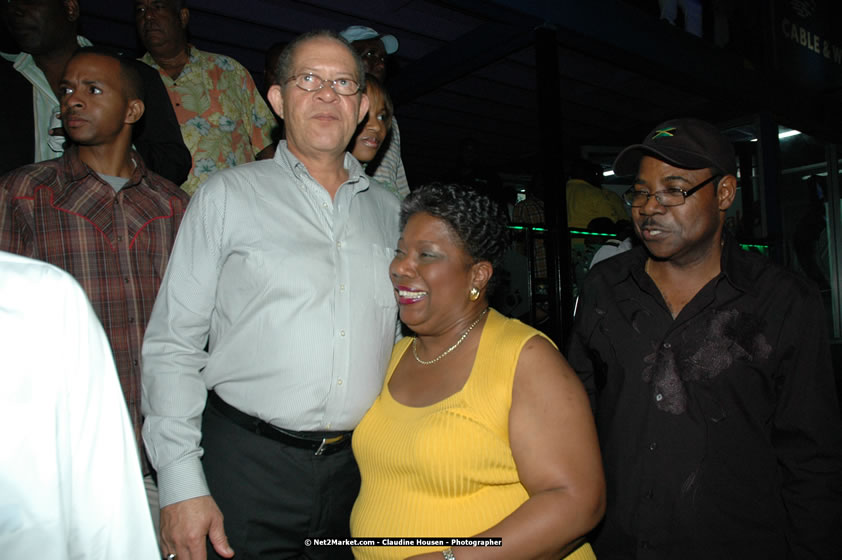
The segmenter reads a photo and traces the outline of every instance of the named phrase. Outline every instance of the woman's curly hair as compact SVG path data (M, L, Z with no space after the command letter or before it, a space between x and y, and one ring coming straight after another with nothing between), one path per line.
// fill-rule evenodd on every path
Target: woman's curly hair
M401 204L400 227L402 231L410 217L418 213L427 213L446 222L451 230L461 242L463 248L474 262L489 261L496 270L508 248L511 240L508 217L499 204L488 196L472 187L458 184L430 183L411 192ZM488 294L492 291L494 280L493 275L488 287Z

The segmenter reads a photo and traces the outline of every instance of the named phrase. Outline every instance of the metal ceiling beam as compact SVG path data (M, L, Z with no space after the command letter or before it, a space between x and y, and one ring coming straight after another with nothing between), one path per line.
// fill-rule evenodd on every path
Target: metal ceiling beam
M686 32L678 27L669 25L620 0L605 0L586 2L552 2L536 0L494 0L491 2L506 10L514 8L557 26L559 43L584 53L616 63L621 60L623 66L631 65L633 71L660 81L679 76L694 84L705 84L709 87L724 87L710 81L726 73L730 84L754 85L760 73L745 70L741 60L737 60L732 54Z
M674 26L669 25L620 0L579 1L525 0L491 0L486 2L487 10L516 10L558 26L558 43L595 57L613 61L655 81L668 83L689 92L700 93L719 103L729 103L747 113L766 111L782 116L829 140L842 141L842 133L829 116L839 114L837 101L817 91L811 91L768 68L748 69L742 56L717 47ZM761 20L771 25L770 5L759 1L756 5ZM764 44L772 42L771 31L767 31Z
M540 22L531 18L520 18L518 22L510 24L495 22L486 23L456 40L447 44L403 68L399 74L389 84L390 92L396 105L411 101L493 63L532 44L534 37L534 30Z

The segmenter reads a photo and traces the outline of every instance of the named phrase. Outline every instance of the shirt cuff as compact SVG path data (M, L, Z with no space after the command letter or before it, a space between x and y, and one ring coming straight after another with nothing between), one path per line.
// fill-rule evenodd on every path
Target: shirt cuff
M182 501L193 498L210 495L199 457L192 457L171 465L158 471L159 502L161 508Z

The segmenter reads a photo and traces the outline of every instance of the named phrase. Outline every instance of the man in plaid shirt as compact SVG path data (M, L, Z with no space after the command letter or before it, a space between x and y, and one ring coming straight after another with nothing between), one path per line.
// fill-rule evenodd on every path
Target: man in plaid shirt
M69 272L81 283L108 336L138 444L145 476L150 473L140 441L141 415L140 357L143 334L189 197L174 184L147 169L140 155L131 148L132 127L143 116L143 86L136 69L111 53L93 47L80 49L69 62L59 87L62 120L66 135L72 142L60 158L22 167L0 177L0 250L46 261ZM157 514L157 502L151 510Z

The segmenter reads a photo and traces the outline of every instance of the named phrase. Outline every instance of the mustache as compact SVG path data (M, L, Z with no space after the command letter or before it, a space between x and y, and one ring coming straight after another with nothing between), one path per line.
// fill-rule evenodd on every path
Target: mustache
M60 113L59 119L63 122L67 120L76 118L86 120L80 111L76 110L69 110Z
M666 229L665 225L661 224L652 217L647 217L638 223L638 228L642 230L643 229Z

